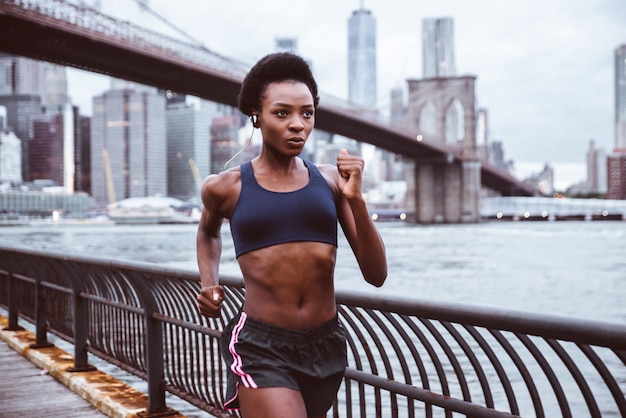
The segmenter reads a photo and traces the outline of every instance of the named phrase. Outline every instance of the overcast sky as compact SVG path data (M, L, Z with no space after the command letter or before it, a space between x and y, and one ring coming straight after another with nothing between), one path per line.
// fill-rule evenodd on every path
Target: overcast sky
M421 19L436 17L452 17L454 21L457 75L477 75L476 88L477 105L488 109L490 139L503 141L506 159L514 159L520 176L540 169L546 162L554 166L557 185L565 186L585 178L585 155L592 139L609 153L614 145L614 49L626 41L626 0L421 0L364 0L363 5L375 16L377 29L378 105L387 108L390 88L406 86L406 79L422 77ZM360 0L232 0L149 0L150 7L213 51L251 64L264 55L275 50L275 37L294 37L298 39L298 53L312 61L320 90L342 98L347 98L347 22L353 10L361 7ZM102 0L103 12L164 33L175 34L147 11L142 11L133 0ZM107 89L109 81L70 70L70 93L75 103L91 112L91 97Z

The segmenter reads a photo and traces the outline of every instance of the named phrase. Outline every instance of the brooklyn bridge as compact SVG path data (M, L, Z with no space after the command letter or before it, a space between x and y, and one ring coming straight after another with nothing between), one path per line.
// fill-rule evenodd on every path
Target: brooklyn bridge
M474 88L476 76L461 76L408 81L409 99L407 116L403 123L385 121L383 117L322 93L316 119L317 129L367 143L403 157L405 178L407 182L406 210L413 222L426 223L479 222L480 195L483 187L504 196L532 196L534 191L509 173L491 164L476 144L476 114ZM219 54L201 45L182 41L103 14L93 8L63 0L46 1L30 0L3 0L0 4L0 51L82 69L235 106L239 87L249 65L234 58ZM446 112L451 103L461 103L464 130L462 139L452 142L445 140ZM424 132L420 119L426 106L434 107L435 133Z

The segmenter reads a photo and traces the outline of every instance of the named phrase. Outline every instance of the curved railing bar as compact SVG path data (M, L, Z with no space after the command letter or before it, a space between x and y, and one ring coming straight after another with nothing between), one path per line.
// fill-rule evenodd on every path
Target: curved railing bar
M381 312L398 333L406 345L410 352L413 360L414 360L419 372L420 380L424 389L429 389L429 383L427 373L422 359L412 339L396 318L390 312ZM414 418L414 400L409 398L408 400L409 412L409 418ZM430 410L425 412L427 417L432 417L432 405L428 404L425 407ZM403 367L408 369L408 365L403 355L400 356ZM405 383L412 383L412 379L409 373L409 378Z
M465 339L460 334L456 328L450 322L442 322L442 324L459 345L472 365L482 389L486 407L490 408L494 408L494 402L490 386L483 368L480 363L474 352Z
M490 329L488 331L493 335L496 340L502 347L513 362L520 373L525 383L530 395L534 410L537 414L537 418L544 418L544 412L542 402L538 391L534 381L522 359L506 338L502 335L501 331Z
M346 375L353 380L358 380L373 386L427 402L445 409L446 414L452 410L471 417L481 417L485 418L492 417L499 417L522 418L506 412L498 411L468 402L460 399L433 393L417 387L407 385L375 375L372 375L362 371L353 369L346 369Z
M443 365L439 360L439 358L432 344L413 320L407 316L402 315L402 318L419 340L420 342L427 352L432 363L435 368L440 383L441 393L445 396L449 396L450 392L448 380ZM422 385L425 389L430 389L430 384L427 380L426 385Z
M516 336L528 350L535 359L538 365L539 365L552 388L564 418L571 418L572 416L571 410L568 403L567 398L559 381L550 364L545 357L537 347L530 339L528 336L516 334Z
M350 314L354 314L352 307L344 306L337 309L341 314L342 323L346 326L346 324L350 326L351 333L347 333L347 339L348 347L351 349L357 370L364 370L364 365L361 356L358 351L356 341L358 341L360 346L364 351L365 356L369 363L371 373L377 374L377 365L374 359L373 353L365 337L364 333L360 330ZM380 406L380 389L375 387L375 405ZM360 381L359 384L359 395L361 399L365 399L365 388ZM365 408L366 407L365 402L361 402L360 405L362 417L366 413ZM353 335L357 338L355 339L351 336Z
M612 395L620 412L621 416L626 417L626 400L619 386L605 365L595 352L589 345L581 344L576 344L579 348L588 358L599 373Z
M463 325L463 326L477 342L493 366L503 387L512 414L519 415L520 413L518 403L509 378L501 362L489 344L484 338L476 329L474 326Z
M569 371L580 390L583 397L588 407L591 417L601 416L600 410L593 394L582 373L566 350L563 347L557 340L549 339L544 339L547 343L554 351L558 356Z
M411 384L412 380L403 353L399 346L397 341L391 333L389 329L375 312L367 309L366 312L374 321L383 332L383 334L387 337L387 341L392 347L400 364L406 384ZM371 326L368 321L365 321L365 325L373 338L380 352L380 356L384 364L388 379L395 379L393 369L385 348L374 330ZM398 402L396 394L394 392L390 392L392 411L392 416L397 418L398 408Z
M420 319L421 321L430 332L443 350L451 365L457 378L457 381L463 397L463 400L471 402L471 395L465 375L456 355L446 340L430 320ZM439 321L437 322L441 323L444 321Z

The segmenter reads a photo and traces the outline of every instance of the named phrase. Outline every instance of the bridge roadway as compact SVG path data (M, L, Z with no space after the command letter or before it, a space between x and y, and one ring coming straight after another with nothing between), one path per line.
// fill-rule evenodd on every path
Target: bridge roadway
M7 331L8 319L0 314L0 418L76 417L85 418L107 417L136 417L145 412L148 404L147 396L99 370L80 372L69 372L68 368L73 365L73 356L55 346L36 348L30 346L37 340L29 330ZM169 410L167 416L171 418L185 418L175 410Z
M234 106L241 82L248 66L236 60L218 55L201 46L191 45L104 15L88 7L61 0L44 2L36 0L0 0L0 51L101 73ZM363 110L348 106L322 94L321 103L317 110L316 127L321 130L356 139L414 160L426 162L460 160L466 158L459 147L452 147L435 140L416 141L417 132L378 121L375 116L363 116ZM535 191L506 172L486 162L481 162L481 184L506 196L532 196Z

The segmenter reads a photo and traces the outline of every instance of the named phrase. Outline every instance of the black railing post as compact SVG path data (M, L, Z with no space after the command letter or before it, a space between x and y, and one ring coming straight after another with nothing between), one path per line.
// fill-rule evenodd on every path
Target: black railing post
M46 303L45 296L46 292L44 287L42 284L42 277L38 270L35 274L35 323L35 330L36 342L30 345L30 348L41 348L54 346L47 339L47 326Z
M98 370L97 368L88 364L88 352L87 348L88 344L89 318L89 307L88 300L82 297L81 293L83 292L84 286L74 264L71 265L67 263L61 263L60 268L63 269L72 286L73 323L74 339L74 366L67 369L70 372L81 372Z
M18 291L17 280L14 276L11 268L9 268L8 273L7 293L8 301L7 299L8 309L8 325L5 330L12 331L16 331L24 329L19 325Z
M166 416L170 410L166 407L165 393L164 351L163 349L164 343L163 338L162 323L155 318L155 313L158 313L158 306L154 297L148 286L148 282L137 272L125 270L123 273L133 285L141 302L144 313L144 321L146 333L144 342L145 346L145 358L147 369L148 397L148 411L144 414L138 414L143 417L158 416Z

